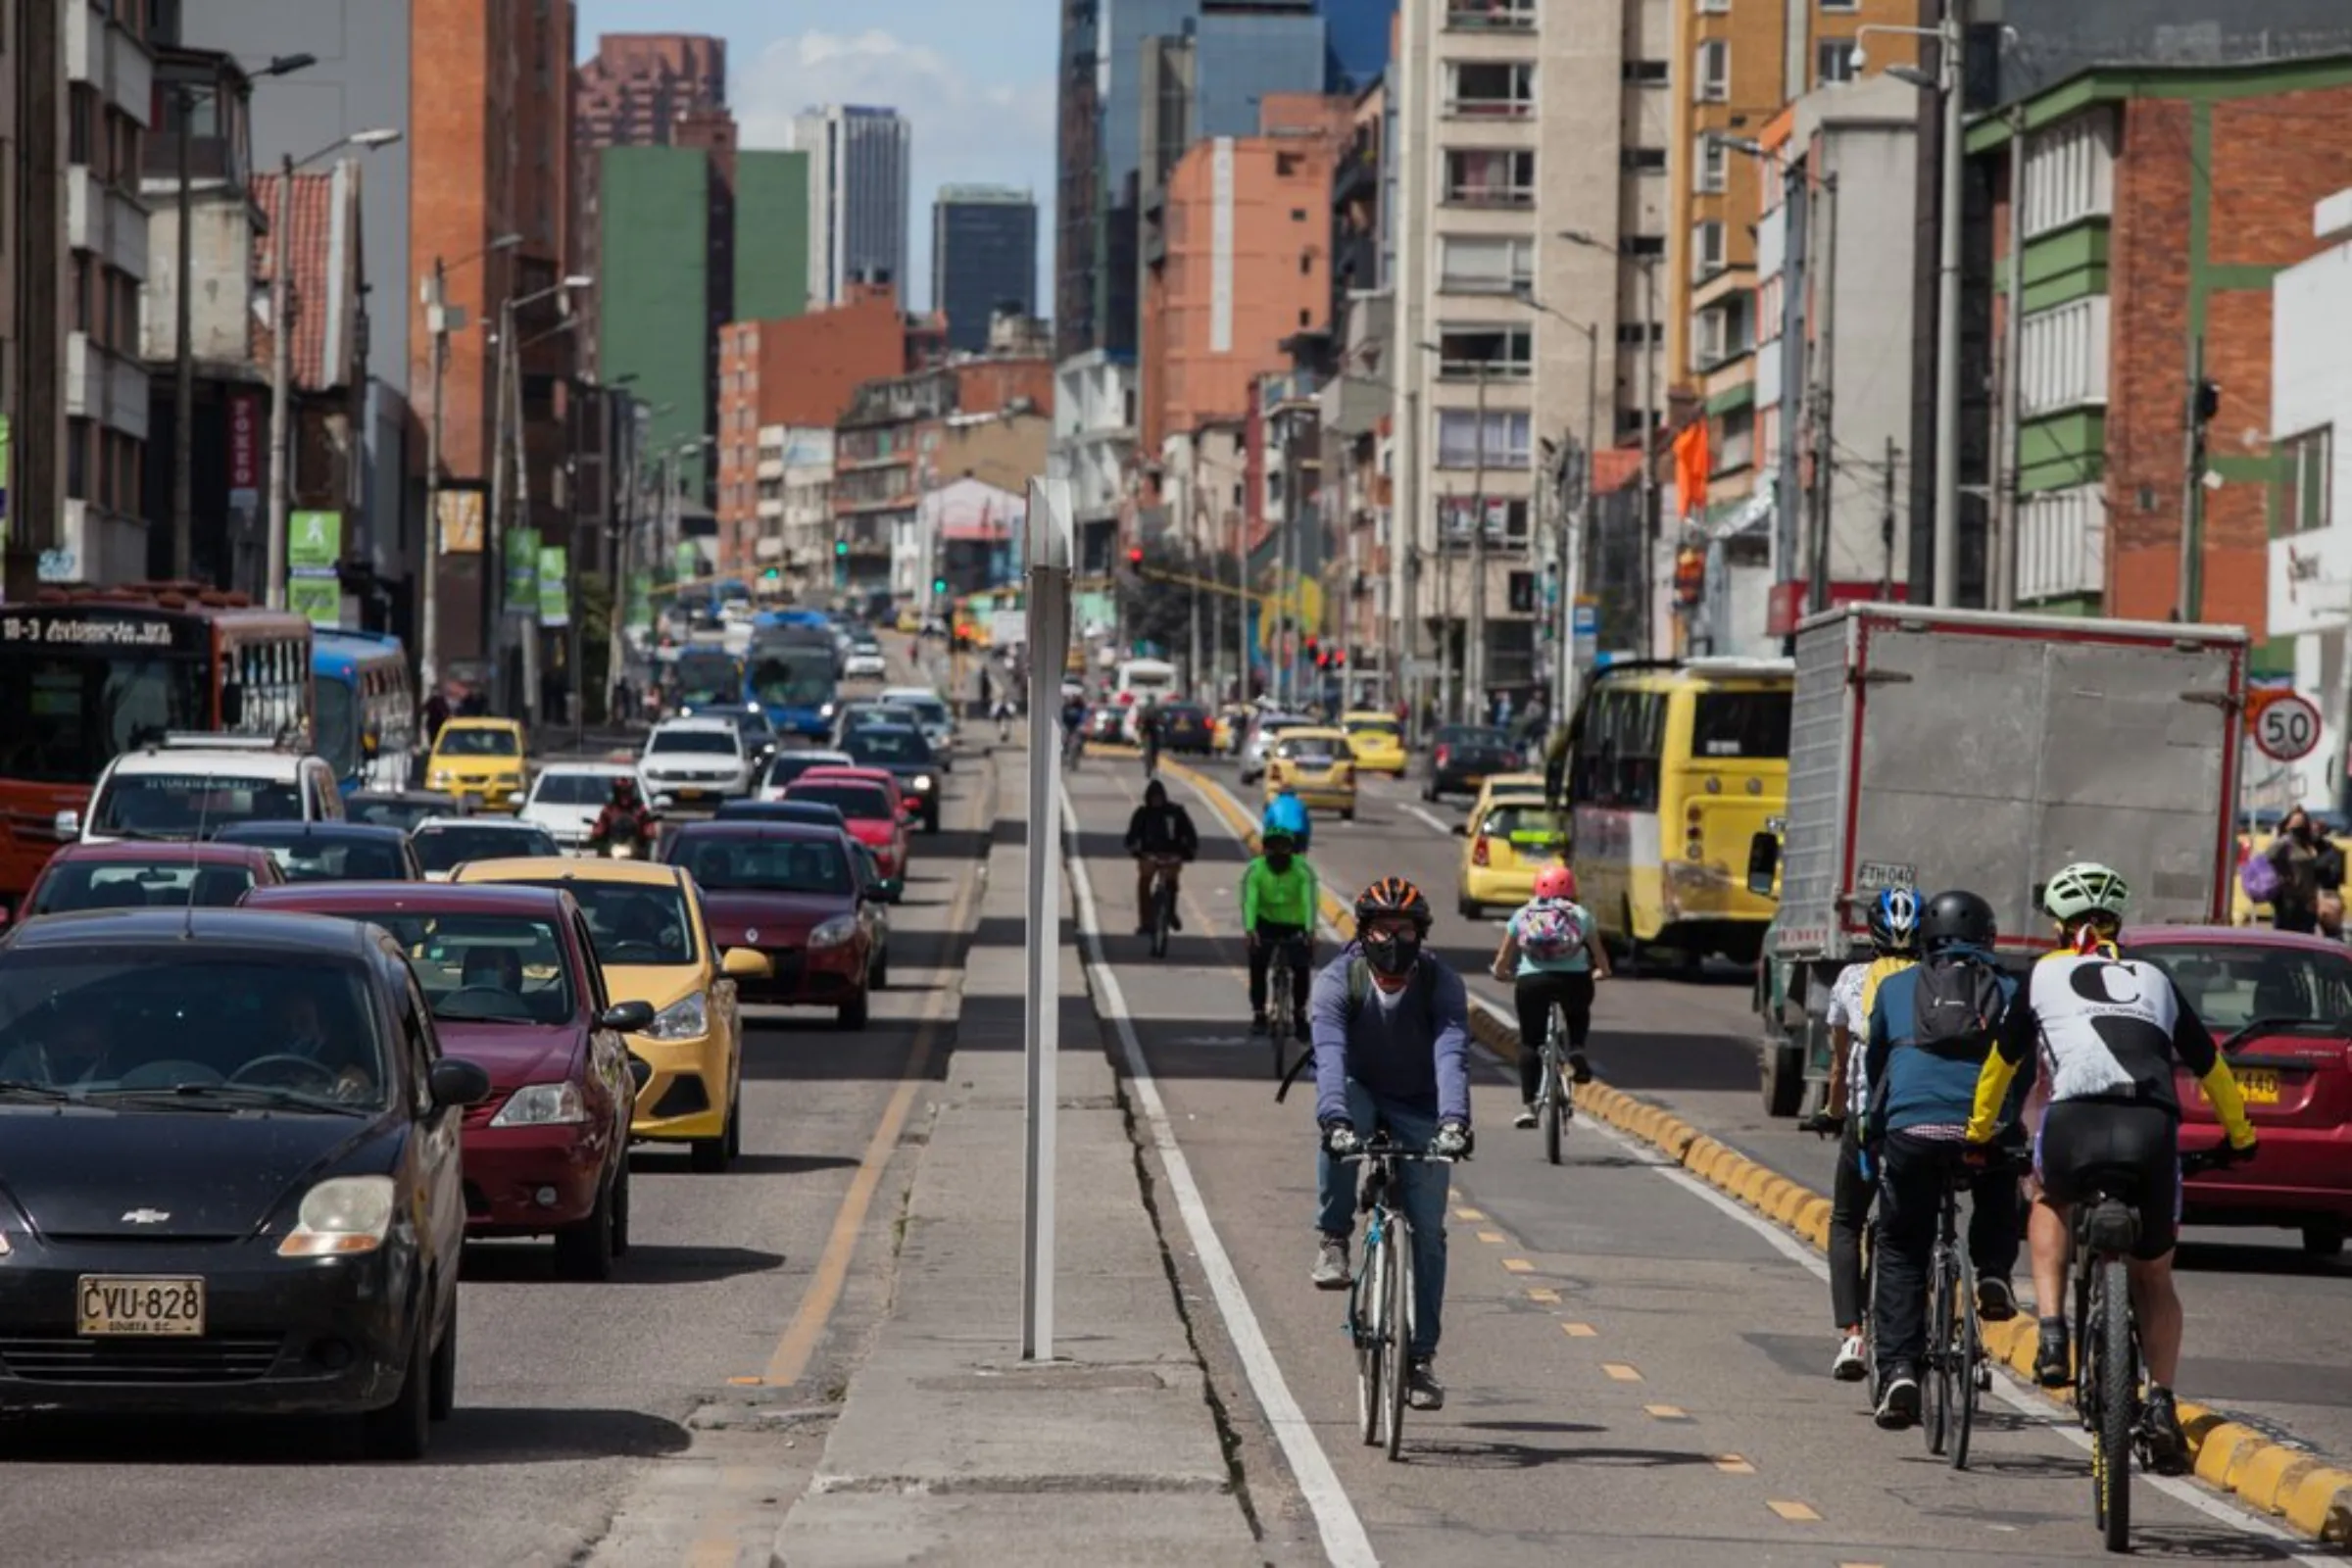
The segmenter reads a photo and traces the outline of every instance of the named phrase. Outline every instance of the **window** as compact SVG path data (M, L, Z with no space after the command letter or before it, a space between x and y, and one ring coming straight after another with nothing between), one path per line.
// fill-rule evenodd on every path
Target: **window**
M2105 508L2100 485L2093 484L2034 494L2021 499L2018 526L2018 598L2027 603L2077 594L2101 593L2106 589L2105 547Z
M1710 220L1693 224L1691 235L1691 276L1694 281L1702 280L1722 270L1726 264L1724 225L1721 221Z
M1695 329L1692 340L1692 370L1707 370L1728 357L1727 319L1721 311L1711 309L1699 313L1695 319Z
M1531 238L1500 236L1447 236L1441 239L1440 292L1504 294L1526 292L1532 285L1535 241Z
M91 162L93 147L97 139L97 121L102 112L95 91L85 84L75 83L69 90L69 164L87 166Z
M1820 0L1820 9L1826 13L1852 13L1860 10L1860 0Z
M2030 418L2083 404L2104 404L2108 388L2108 296L2095 295L2026 316L2020 329L2020 397L2023 415Z
M1740 759L1744 760L1780 760L1788 757L1793 696L1789 691L1701 691L1693 697L1690 753L1694 760Z
M1523 548L1528 538L1529 503L1525 498L1485 497L1487 537L1490 544ZM1448 495L1440 499L1439 515L1443 539L1449 544L1466 544L1470 537L1473 518L1477 515L1479 497ZM1490 470L1497 466L1490 460Z
M1667 169L1668 157L1665 148L1634 147L1621 150L1621 169L1634 172L1662 172Z
M1620 323L1616 335L1618 343L1622 346L1639 348L1646 338L1652 344L1662 341L1664 336L1663 323L1654 322L1646 324L1638 321Z
M1701 138L1699 160L1696 177L1696 189L1702 193L1722 193L1727 187L1729 150L1722 141L1709 136Z
M1535 69L1531 62L1457 62L1447 65L1449 86L1446 113L1459 118L1523 119L1534 113Z
M1850 82L1856 75L1855 61L1858 49L1855 40L1825 40L1817 46L1816 80L1820 83Z
M2330 495L2332 426L2323 426L2290 438L2280 444L2284 492L2280 514L2289 531L2307 532L2329 527L2331 519Z
M1529 455L1531 416L1525 412L1489 410L1485 419L1485 464L1491 467L1526 465ZM1478 466L1480 451L1478 415L1471 409L1443 409L1438 412L1438 467L1469 469Z
M1728 15L1732 9L1731 0L1694 0L1694 10L1701 15Z
M1669 79L1669 65L1665 60L1641 59L1624 62L1621 66L1621 78L1624 82L1647 85L1664 85Z
M1692 80L1692 100L1699 102L1728 102L1730 95L1730 56L1728 40L1714 39L1701 42L1694 51Z
M1459 205L1481 207L1527 207L1533 204L1535 185L1535 153L1527 150L1459 150L1446 153L1446 200Z
M1465 31L1531 30L1536 26L1538 0L1446 0L1446 25L1448 29Z
M1524 379L1532 374L1533 328L1527 326L1443 325L1439 334L1440 377L1448 380L1476 379L1482 368L1489 379Z
M1666 248L1664 235L1634 235L1624 242L1625 255L1636 257L1664 257Z
M2026 162L2025 235L2030 238L2085 218L2105 216L2112 211L2113 179L2112 122L2104 112L2090 111L2029 137Z

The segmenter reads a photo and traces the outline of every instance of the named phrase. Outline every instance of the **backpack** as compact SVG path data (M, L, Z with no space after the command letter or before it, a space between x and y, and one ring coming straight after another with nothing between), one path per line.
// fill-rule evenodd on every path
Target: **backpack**
M1368 960L1359 952L1349 958L1348 974L1348 1020L1350 1024L1364 1006L1375 1004L1372 995L1374 984ZM1438 1027L1436 1008L1434 975L1426 964L1417 964L1410 984L1419 994L1433 1041Z
M1987 962L1968 957L1952 957L1919 964L1914 999L1913 1043L1935 1055L1982 1059L2009 1004L1997 970Z
M2239 866L2239 882L2248 899L2256 905L2270 905L2279 892L2282 880L2275 862L2265 853L2247 856Z
M1547 903L1531 903L1514 921L1519 947L1532 957L1540 961L1555 961L1569 957L1584 945L1586 934L1582 921L1569 907Z

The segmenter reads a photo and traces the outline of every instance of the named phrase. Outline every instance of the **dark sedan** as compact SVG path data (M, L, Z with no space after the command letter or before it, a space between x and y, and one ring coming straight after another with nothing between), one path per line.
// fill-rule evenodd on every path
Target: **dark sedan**
M425 876L407 832L396 828L346 822L261 821L230 824L215 836L218 843L259 846L275 857L288 882L387 881L422 881Z
M941 819L941 773L931 745L920 730L899 725L875 724L855 729L845 740L842 748L855 765L885 768L897 779L913 814L920 816L925 832L938 833Z
M1178 753L1207 755L1213 748L1213 729L1207 712L1201 708L1187 704L1159 704L1155 710L1161 750Z
M867 1022L873 935L859 908L865 891L842 833L814 826L710 821L685 824L670 837L664 859L684 869L702 890L712 941L717 947L754 949L767 956L773 970L768 978L739 981L738 998L745 1004L837 1007L841 1027L860 1030Z
M346 818L352 822L392 827L411 832L427 817L466 814L470 808L462 797L439 791L415 790L391 792L359 792L345 798Z
M49 859L26 896L21 912L31 915L105 908L224 906L236 905L252 887L282 883L285 878L272 855L258 847L214 842L165 845L142 840L62 846Z
M464 1158L467 1233L474 1237L554 1236L558 1274L578 1281L607 1279L629 1239L628 1133L635 1094L622 1034L650 1026L654 1009L644 1002L610 1003L579 906L561 890L493 884L403 886L356 883L265 890L248 901L250 907L305 911L369 923L390 933L408 955L445 1045L486 1068L492 1096L465 1118Z
M443 1054L432 1018L418 1007L407 956L386 933L365 925L245 908L72 913L28 922L0 943L0 1412L356 1415L371 1454L413 1459L455 1403L460 1258L466 1222L459 1122L491 1089L479 1064Z
M1525 765L1524 754L1500 728L1449 724L1438 730L1431 748L1422 792L1423 801L1434 802L1448 794L1476 794L1490 776L1517 771Z

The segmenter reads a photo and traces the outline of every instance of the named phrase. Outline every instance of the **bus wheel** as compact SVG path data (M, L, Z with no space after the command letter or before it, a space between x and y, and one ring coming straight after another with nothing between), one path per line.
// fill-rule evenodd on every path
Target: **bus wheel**
M1797 1046L1777 1037L1769 1037L1760 1046L1762 1088L1765 1112L1770 1118L1783 1119L1798 1114L1806 1086L1803 1074L1802 1053Z

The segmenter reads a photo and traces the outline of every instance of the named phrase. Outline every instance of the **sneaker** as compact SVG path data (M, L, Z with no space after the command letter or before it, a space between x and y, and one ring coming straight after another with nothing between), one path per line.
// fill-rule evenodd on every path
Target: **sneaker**
M2047 1390L2063 1388L2072 1383L2072 1365L2067 1323L2064 1318L2044 1318L2039 1320L2037 1346L2034 1372L2036 1383Z
M1864 1344L1860 1333L1851 1333L1843 1337L1833 1364L1833 1376L1836 1381L1850 1383L1863 1380L1867 1373L1867 1361L1864 1351Z
M1571 1081L1576 1084L1588 1084L1592 1080L1592 1074L1588 1055L1584 1051L1572 1051L1568 1054Z
M1921 1401L1921 1392L1915 1373L1908 1365L1898 1365L1891 1369L1875 1414L1876 1423L1880 1428L1892 1431L1908 1429L1918 1418Z
M1407 1401L1414 1410L1433 1412L1444 1409L1446 1390L1434 1373L1433 1356L1422 1355L1411 1358L1407 1374Z
M1268 1034L1269 1030L1268 1019L1263 1012L1253 1014L1250 1024L1250 1033L1254 1036L1262 1037Z
M1984 1276L1980 1279L1978 1287L1978 1309L1981 1320L1987 1323L2005 1322L2015 1318L2018 1310L2014 1290L2009 1280L1995 1276Z
M2180 1426L2172 1391L2151 1383L2148 1387L2143 1404L2140 1435L2150 1470L2159 1475L2176 1476L2185 1474L2189 1468L2186 1439Z
M1538 1111L1536 1103L1531 1101L1526 1102L1514 1121L1514 1127L1522 1130L1535 1128L1538 1124Z
M1327 1290L1346 1289L1351 1282L1348 1238L1326 1235L1319 1241L1315 1263L1310 1276L1312 1282L1317 1288Z

